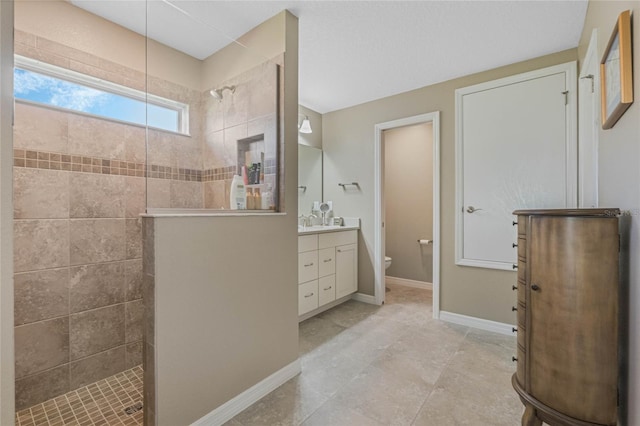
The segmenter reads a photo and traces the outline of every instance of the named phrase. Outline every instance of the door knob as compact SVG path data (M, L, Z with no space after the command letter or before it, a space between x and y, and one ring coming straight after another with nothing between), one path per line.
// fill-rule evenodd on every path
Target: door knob
M467 213L471 213L470 214L480 210L484 210L481 208L476 208L472 206L468 206L468 208L466 210Z

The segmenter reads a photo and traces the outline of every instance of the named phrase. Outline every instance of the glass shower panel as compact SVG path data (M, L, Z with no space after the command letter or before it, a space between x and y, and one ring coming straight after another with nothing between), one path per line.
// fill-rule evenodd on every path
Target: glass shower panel
M185 105L182 131L174 132L149 128L147 146L147 210L151 213L177 209L229 210L231 206L231 183L235 175L239 175L247 194L246 205L257 211L274 211L278 205L280 122L279 107L281 103L280 66L283 58L268 58L245 45L241 37L252 28L232 28L227 25L237 13L240 17L243 9L237 5L219 2L182 1L178 2L148 2L147 83L149 95L166 98Z
M142 249L139 215L145 211L144 171L146 127L146 9L143 1L22 1L15 3L15 42L14 211L16 410L20 411L64 394L79 394L79 390L114 376L140 370L142 362Z

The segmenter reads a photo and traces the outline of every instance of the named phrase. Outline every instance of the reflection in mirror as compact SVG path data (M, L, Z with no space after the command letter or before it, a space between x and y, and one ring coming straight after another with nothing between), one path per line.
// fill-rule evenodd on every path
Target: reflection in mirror
M322 201L322 150L308 146L299 144L298 159L298 215L310 215L313 201Z

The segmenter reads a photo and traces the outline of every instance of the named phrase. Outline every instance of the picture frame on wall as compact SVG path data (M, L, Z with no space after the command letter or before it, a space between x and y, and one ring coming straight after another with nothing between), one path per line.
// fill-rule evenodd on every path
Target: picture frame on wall
M633 102L632 46L631 31L631 13L628 9L620 14L600 63L601 83L601 103L602 129L611 129Z

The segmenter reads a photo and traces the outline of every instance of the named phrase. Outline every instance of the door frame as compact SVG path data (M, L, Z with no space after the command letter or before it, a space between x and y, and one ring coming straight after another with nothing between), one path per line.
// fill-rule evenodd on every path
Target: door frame
M375 303L379 305L383 304L385 300L385 239L383 217L384 219L384 160L383 131L417 124L432 123L433 157L433 284L433 317L439 319L440 303L439 297L440 291L440 198L440 111L432 112L381 123L375 124L374 161L374 194L374 275L375 279L374 290Z
M598 31L595 27L592 32L589 44L580 71L579 78L581 82L578 87L579 116L578 127L578 207L595 207L599 206L598 191L598 161L600 118L600 79L598 49ZM581 81L586 79L591 79L593 90L593 105L591 111L586 111L581 102L585 97L581 96L584 85ZM583 136L585 132L590 132L592 138L590 146L585 145ZM585 182L591 182L593 194L585 194ZM588 151L592 154L591 164L587 165L583 155ZM590 65L594 67L592 73L587 73L587 69ZM585 198L591 199L592 203L585 203Z
M565 171L566 187L565 192L566 208L576 207L578 202L578 154L577 131L578 127L577 78L577 61L564 63L470 86L455 90L455 108L456 112L455 137L455 170L456 176L455 195L455 265L513 271L513 263L484 260L469 259L464 257L464 178L463 145L464 138L463 131L463 97L466 95L557 74L564 74L566 94L565 119L565 144L566 166Z

